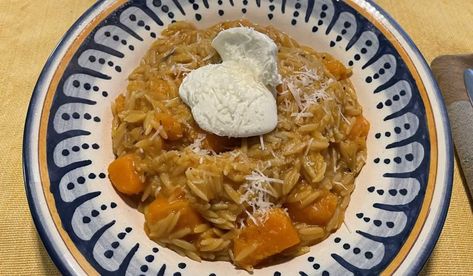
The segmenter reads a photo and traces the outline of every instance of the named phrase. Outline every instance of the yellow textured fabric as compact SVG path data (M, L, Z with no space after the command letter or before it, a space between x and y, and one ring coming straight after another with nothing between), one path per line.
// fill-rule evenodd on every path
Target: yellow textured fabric
M96 1L93 0L0 0L0 156L0 190L3 194L0 198L0 275L55 275L59 274L40 241L32 221L27 204L22 176L21 153L23 127L27 108L34 85L47 58L63 34L82 13ZM429 62L435 57L442 54L473 53L473 27L471 19L473 18L473 0L377 0L405 29L409 33ZM424 273L431 275L464 275L471 274L473 269L473 261L470 247L473 245L473 216L466 191L457 166L455 166L455 175L451 205L443 232L431 258L424 269Z
M30 214L26 198L23 181L21 160L23 128L28 105L35 83L44 64L63 34L85 10L96 1L90 0L0 0L0 157L0 190L2 194L0 198L0 275L58 275L59 273L44 248L37 233Z

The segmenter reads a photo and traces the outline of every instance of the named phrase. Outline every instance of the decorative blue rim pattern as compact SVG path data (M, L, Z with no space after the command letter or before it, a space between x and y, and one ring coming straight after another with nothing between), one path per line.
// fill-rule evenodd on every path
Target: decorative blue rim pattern
M422 62L423 69L427 72L430 72L428 76L431 83L435 86L434 93L435 97L439 99L441 112L442 114L441 118L445 118L441 122L448 131L444 132L444 137L447 147L447 155L449 158L446 162L448 175L444 182L447 183L447 190L445 199L441 208L442 212L439 218L438 222L425 247L412 267L410 272L414 274L418 274L425 264L431 254L440 235L447 216L448 210L450 204L453 181L453 171L454 161L453 142L450 130L450 124L445 104L441 92L428 64L421 52L410 37L393 17L372 0L366 0L374 7L399 31L402 36L408 43L417 56Z
M57 249L54 245L53 239L47 234L46 227L42 221L42 216L36 206L37 202L32 192L32 186L41 184L39 183L30 182L32 170L32 166L30 158L33 154L31 145L31 141L34 136L32 129L34 116L41 113L41 106L37 106L37 102L41 91L40 87L45 85L45 79L48 74L52 72L51 64L58 59L58 54L68 42L74 39L73 33L81 29L83 23L88 21L90 16L104 4L107 0L99 0L83 13L63 36L52 53L48 58L39 76L33 92L27 112L24 129L23 138L22 160L23 162L23 175L25 183L25 189L30 210L34 222L38 232L45 247L52 260L63 275L73 275L78 272L73 270L71 265Z
M38 111L37 100L41 89L39 87L44 85L44 78L51 69L51 63L56 60L61 49L66 43L75 37L71 35L80 29L83 22L87 22L88 17L95 11L99 9L100 5L107 1L99 1L80 18L66 35L46 64L45 68L41 75L33 95L28 112L24 136L23 160L24 164L24 173L28 198L34 221L47 248L56 264L64 274L74 272L55 248L54 243L48 236L44 225L41 220L41 215L37 211L35 199L31 190L31 185L35 185L35 183L28 183L30 177L31 167L29 163L33 153L29 144L34 137L32 130L32 118ZM451 137L447 131L443 140L439 139L441 141L446 141L447 153L450 158L447 162L448 167L447 171L451 173L446 181L447 185L447 196L444 201L444 206L443 211L439 218L438 223L432 235L430 235L427 245L419 259L411 269L411 272L419 271L429 255L439 235L446 216L447 211L450 198L452 177L453 177L453 157ZM405 40L408 41L410 47L415 51L418 58L422 60L424 69L427 73L429 69L422 56L412 42L402 30L397 23L378 7L374 3L369 2L379 10L402 35ZM444 119L447 117L443 103L440 107ZM442 121L444 129L449 129L448 120ZM441 99L440 93L437 86L435 90L437 99ZM435 82L430 74L430 81L435 84Z

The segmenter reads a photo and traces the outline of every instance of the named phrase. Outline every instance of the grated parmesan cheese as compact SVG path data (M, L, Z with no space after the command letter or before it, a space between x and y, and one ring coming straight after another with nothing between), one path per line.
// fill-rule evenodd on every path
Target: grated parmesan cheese
M246 191L241 197L240 202L242 203L246 202L252 209L252 212L245 211L250 219L256 224L264 222L267 214L272 208L277 207L274 203L270 201L272 194L273 193L264 186L273 183L277 183L281 184L284 183L283 180L272 178L267 177L260 170L255 170L249 175L245 179L248 181L242 186Z
M314 81L318 81L320 78L317 74L317 72L313 69L308 69L305 65L302 69L304 70L302 71L295 71L295 73L298 74L294 77L297 78L302 85L305 86L312 84Z
M215 57L216 52L214 52L210 54L201 60L204 62L211 59L214 55Z
M291 93L299 108L301 109L303 108L301 99L300 94L300 89L295 86L292 82L287 82L287 86L289 90L290 94Z
M332 148L332 152L333 168L333 172L335 173L338 168L337 160L337 156L338 157L336 152L334 148Z
M278 156L277 156L273 150L274 149L270 149L270 152L275 159L282 159Z
M264 139L263 135L260 135L259 137L261 150L263 150L264 152L265 148Z
M166 107L167 107L175 101L177 101L181 99L178 97L174 97L174 98L167 100L162 101L165 102Z
M199 134L197 139L195 139L193 143L189 145L190 149L195 153L202 156L199 161L200 163L201 164L202 164L204 155L210 155L211 151L204 149L201 148L203 140L207 137L203 134Z
M339 109L340 111L339 110L342 119L349 125L352 123L344 116L343 112L341 112L341 109Z
M287 90L285 90L281 92L280 91L279 95L283 96L287 94L288 93L290 92Z
M155 197L157 197L162 188L162 186L158 186L155 191L155 195L154 193Z
M283 180L274 178L270 178L264 175L261 171L257 170L256 170L252 172L252 174L244 178L247 180L251 181L255 181L272 183L276 183L283 184L284 182Z
M297 119L300 118L313 117L313 114L309 112L298 112L296 113L291 113L291 117L297 117Z
M259 222L251 213L246 210L245 211L245 212L252 221L257 225L260 224L257 222Z
M185 66L185 64L181 64L179 63L177 64L172 65L171 70L174 74L178 76L182 74L182 75L186 75L193 70Z
M284 84L292 95L298 107L298 112L291 113L291 117L296 117L296 121L302 118L311 117L314 115L309 112L307 112L312 105L318 104L320 100L325 100L330 98L325 90L328 86L329 82L324 83L320 89L317 89L311 93L304 93L298 86L306 87L312 84L314 81L319 80L319 76L314 72L316 71L304 68L305 71L296 71L297 74L283 80ZM287 112L289 104L285 103L286 107L286 110L282 110Z
M241 219L240 218L238 222L239 226L240 230L241 229L245 227L246 226L244 222L244 219L242 218Z

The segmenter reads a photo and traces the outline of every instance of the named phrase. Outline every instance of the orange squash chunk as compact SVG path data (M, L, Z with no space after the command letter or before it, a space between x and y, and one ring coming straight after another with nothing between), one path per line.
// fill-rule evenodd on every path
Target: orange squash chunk
M249 266L253 266L259 263L265 259L301 242L298 235L289 217L283 210L278 208L268 212L266 221L262 222L257 225L250 219L247 220L247 226L243 228L240 234L234 241L233 250L236 264L242 267ZM256 248L252 252L246 255L245 252L252 248Z
M186 199L178 198L174 200L170 201L166 198L162 197L157 197L153 202L149 204L145 210L145 217L147 224L153 224L162 219L166 218L169 214L174 213L180 212L179 219L174 229L176 231L188 227L192 230L196 226L203 223L203 222L198 212L193 209L190 204Z
M338 80L342 80L346 79L350 77L352 72L348 69L339 61L335 59L327 57L322 61L330 73Z
M167 135L167 139L173 141L177 140L183 137L183 129L181 123L172 116L170 114L164 113L157 113L156 118L160 123L165 131Z
M360 137L367 137L370 127L370 123L361 115L357 117L352 128L349 134L349 138L354 139Z
M134 159L133 154L129 154L118 158L111 163L108 168L109 177L114 187L120 192L128 195L132 195L137 194L143 191L145 187L145 183L140 179L139 175L135 169L134 164Z
M337 206L338 200L337 196L329 192L324 196L313 203L303 208L299 202L287 204L288 211L292 219L295 221L306 223L311 225L315 225L324 226L328 223L333 216L335 212Z

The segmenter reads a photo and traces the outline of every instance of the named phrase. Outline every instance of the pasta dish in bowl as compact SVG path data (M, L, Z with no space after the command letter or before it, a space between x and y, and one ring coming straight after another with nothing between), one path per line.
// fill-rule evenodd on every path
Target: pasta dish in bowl
M109 176L116 189L139 200L139 209L144 212L146 233L153 240L195 260L225 260L247 269L261 263L269 263L306 253L309 246L321 241L341 226L354 186L354 180L364 165L366 157L366 139L370 125L362 114L355 90L349 79L352 72L331 56L299 44L289 36L270 26L263 27L244 20L222 22L207 29L198 30L191 23L177 22L166 28L130 76L127 91L116 99L113 108L113 149L118 158L109 165ZM220 56L210 44L220 31L241 26L251 28L270 37L277 45L278 66L283 82L276 87L277 127L269 133L255 137L235 138L219 136L201 129L195 121L189 108L179 97L179 87L188 73L204 65L222 62Z

